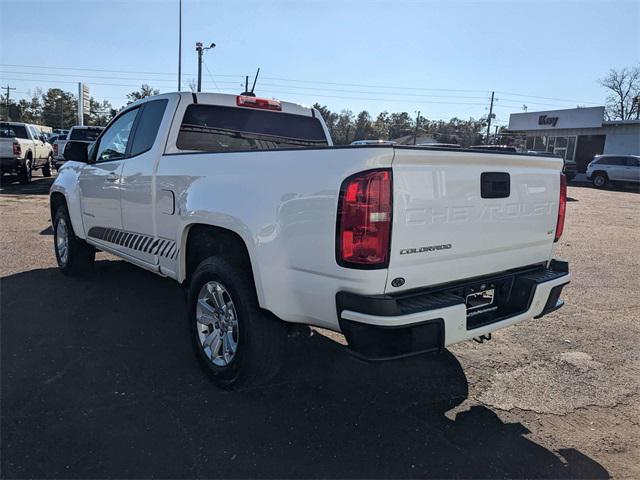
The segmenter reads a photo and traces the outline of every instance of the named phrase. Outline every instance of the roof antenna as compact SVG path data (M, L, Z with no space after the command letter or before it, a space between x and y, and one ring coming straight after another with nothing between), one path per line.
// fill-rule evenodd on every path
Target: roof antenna
M258 68L256 74L254 78L254 80L251 91L252 95L254 92L254 91L256 84L258 76L259 76L260 68Z
M254 91L259 73L260 69L259 67L258 69L253 82L252 88L249 92L248 85L248 76L245 76L245 91L240 95L254 97L256 96L254 92Z

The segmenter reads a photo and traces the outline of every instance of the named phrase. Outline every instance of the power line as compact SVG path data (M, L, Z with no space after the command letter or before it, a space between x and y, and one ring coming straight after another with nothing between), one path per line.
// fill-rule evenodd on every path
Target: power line
M219 91L221 91L213 75L208 67L206 63L206 61L204 61L203 64L206 70L215 86L215 88Z
M91 78L113 80L138 80L143 83L148 82L156 85L160 82L165 83L173 83L174 79L155 79L151 80L139 77L110 77L89 75L31 72L13 71L9 72L5 71L0 73L27 75L42 75L58 77L87 78ZM357 90L339 89L320 87L313 87L293 85L285 85L270 83L263 83L264 86L299 89L299 90L324 91L361 94L366 95L374 95L382 93L386 95L401 96L406 96L406 93L386 92L378 92ZM460 95L448 95L420 94L414 93L413 96L421 97L438 98L477 99L485 98L482 96ZM239 85L239 82L229 81L223 81L217 82L209 70L209 75L216 89L221 90L218 84L235 85ZM528 104L554 107L564 108L567 106L540 102L527 101ZM122 84L98 83L91 81L97 85L138 87L138 85L130 84ZM504 97L498 100L512 102L518 102L521 100ZM570 103L580 103L572 100L555 99L555 100ZM12 78L12 80L19 81L33 81L30 79L22 79ZM42 82L55 82L55 80L41 78ZM544 98L554 99L552 97L531 97L534 98ZM592 103L590 102L581 102L584 103ZM205 68L208 68L205 63Z
M174 75L174 72L156 72L142 71L120 70L101 69L89 68L71 67L49 66L26 65L12 64L0 64L0 66L5 67L27 68L48 69L61 70L86 71L112 73L125 73L141 74L164 75ZM242 77L244 74L229 74L223 75L219 74L218 76L238 77ZM190 73L183 73L182 76L193 76L196 74Z
M583 101L567 99L563 99L551 97L545 97L541 96L529 95L515 93L505 92L501 92L497 91L496 93L501 93L507 95L517 96L530 98L534 98L550 100L561 101L569 103L582 103L599 104L602 102L595 102ZM531 103L533 102L528 102Z
M486 93L489 90L465 89L430 88L386 85L376 85L352 83L329 82L325 81L315 80L294 79L281 77L269 77L267 76L263 79L296 83L301 83L315 85L326 85L356 87L373 88L381 89L433 91L456 92ZM73 67L58 67L30 65L8 64L0 64L0 66L6 67L29 68L61 70L85 71L109 73L141 74L162 75L173 75L173 72L158 72L102 69ZM528 98L534 98L571 103L580 103L597 105L602 102L584 101L551 97L546 97L520 93L497 91L495 93ZM244 74L216 74L217 77L244 77ZM194 76L194 74L182 74L183 77Z
M350 91L345 90L344 93L357 93L366 95L380 93L387 95L394 95L401 98L387 98L363 97L340 95L330 95L312 92L295 92L279 89L280 88L297 88L294 86L289 86L273 84L261 84L264 86L273 86L277 89L271 88L266 91L272 93L309 98L332 98L350 100L357 100L379 102L454 105L482 106L485 103L475 102L431 101L422 100L417 102L415 97L440 98L455 98L480 99L485 97L461 96L444 96L420 94L409 95L389 92L372 92ZM4 77L4 80L20 81L38 83L56 83L75 84L75 81L67 80L37 79L31 79ZM101 86L114 86L136 88L140 86L136 84L110 83L95 82L91 82L92 85ZM234 93L236 89L226 88L222 88L212 79L217 89L222 93ZM494 108L517 108L521 105L495 104ZM536 102L528 102L544 106L558 107L562 108L562 105L547 104ZM219 82L223 84L239 85L239 82ZM123 99L126 97L105 97L102 98L119 98Z

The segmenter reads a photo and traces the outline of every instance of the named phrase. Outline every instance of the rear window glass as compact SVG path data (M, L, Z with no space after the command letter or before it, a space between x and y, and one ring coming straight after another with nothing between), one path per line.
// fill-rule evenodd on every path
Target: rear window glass
M87 141L91 142L95 141L100 134L102 129L73 129L70 134L69 140Z
M13 138L28 139L27 131L24 125L18 125L0 124L0 138Z
M194 150L214 152L281 149L286 148L308 148L328 145L322 125L317 118L276 112L231 107L193 104L187 107L176 143L177 148L184 150Z

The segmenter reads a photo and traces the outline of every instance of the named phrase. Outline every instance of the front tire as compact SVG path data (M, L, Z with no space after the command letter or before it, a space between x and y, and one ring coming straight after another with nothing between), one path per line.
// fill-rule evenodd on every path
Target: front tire
M604 188L608 185L608 180L607 176L603 173L596 173L593 175L592 182L593 186L597 188Z
M188 316L195 353L200 363L216 384L224 388L235 388L263 384L273 378L279 370L284 356L286 329L284 323L259 307L249 269L230 262L224 258L210 257L199 264L191 279L188 294Z
M68 211L66 206L62 205L57 209L54 219L53 230L54 228L54 247L56 258L59 268L63 274L71 276L81 275L86 273L91 270L95 261L95 248L85 242L74 234Z

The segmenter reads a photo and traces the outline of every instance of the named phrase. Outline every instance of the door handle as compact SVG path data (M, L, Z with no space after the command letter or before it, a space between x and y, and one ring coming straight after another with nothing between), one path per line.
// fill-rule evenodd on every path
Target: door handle
M110 182L115 182L118 180L119 176L115 173L110 173L106 178L107 181Z

